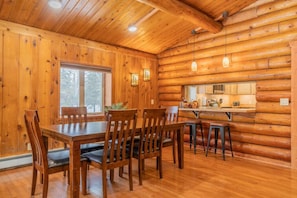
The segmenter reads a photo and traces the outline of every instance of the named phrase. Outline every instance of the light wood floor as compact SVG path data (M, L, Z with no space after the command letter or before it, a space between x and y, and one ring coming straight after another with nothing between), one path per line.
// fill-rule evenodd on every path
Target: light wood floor
M132 198L152 198L156 197L167 198L198 198L209 198L216 197L225 198L242 197L285 198L297 198L297 171L286 168L282 168L269 165L265 165L237 158L226 157L226 161L223 161L220 151L215 155L211 150L207 158L201 149L195 156L186 144L185 146L185 168L181 170L172 162L172 157L170 148L164 148L163 179L158 179L158 174L155 168L155 160L147 160L143 183L143 187L138 185L137 166L137 161L135 160L133 170L134 190L129 192L127 174L124 174L124 178L119 178L117 175L114 183L108 183L108 197L113 198L127 197ZM0 198L30 198L31 175L32 171L30 166L16 169L4 171L0 172ZM67 177L63 177L63 173L59 173L50 176L49 191L48 198L64 198L69 197L69 191L67 183ZM101 188L101 172L97 169L91 168L89 172L89 195L80 197L96 198L102 197ZM35 197L41 197L41 184L39 183Z

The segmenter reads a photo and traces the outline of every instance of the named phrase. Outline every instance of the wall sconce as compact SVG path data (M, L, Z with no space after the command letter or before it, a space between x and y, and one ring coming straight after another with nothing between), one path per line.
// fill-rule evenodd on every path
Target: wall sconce
M225 31L225 53L224 57L222 61L223 67L225 68L229 67L230 62L228 57L227 54L226 46L227 44L227 40L226 36L227 38L226 29L227 27L226 26L224 27ZM228 16L228 12L226 11L224 11L223 14L224 20L226 20Z
M133 86L137 86L139 83L139 78L138 74L132 73L131 76L131 85Z
M144 69L144 81L149 81L150 79L150 69Z

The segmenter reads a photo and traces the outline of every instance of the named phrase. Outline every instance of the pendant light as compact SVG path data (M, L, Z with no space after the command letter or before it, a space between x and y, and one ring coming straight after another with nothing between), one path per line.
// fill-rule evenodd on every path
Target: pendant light
M196 44L195 39L196 31L194 30L193 29L192 33L194 36L193 52L193 59L191 65L191 70L194 72L198 71L197 70L197 66L198 68L197 62L195 60L195 42Z
M227 43L227 37L226 30L226 26L224 27L225 31L225 53L224 57L222 61L223 67L227 68L228 66L229 68L229 62L230 64L229 58L228 58L226 49ZM224 20L226 20L228 16L228 12L226 11L224 11L223 14Z

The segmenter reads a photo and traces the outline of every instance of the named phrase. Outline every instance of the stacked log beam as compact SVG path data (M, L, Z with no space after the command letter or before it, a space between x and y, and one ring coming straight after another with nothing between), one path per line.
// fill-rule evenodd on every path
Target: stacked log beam
M228 18L224 25L224 30L216 34L204 32L200 33L189 41L182 42L158 55L159 61L159 100L162 105L178 105L183 96L183 85L191 85L252 81L256 81L256 112L247 114L241 113L234 113L230 124L234 150L237 156L253 159L264 162L291 166L291 103L287 106L280 106L280 98L287 98L291 101L291 49L288 42L297 39L297 1L259 1L239 13ZM208 123L214 121L221 121L228 122L227 116L223 113L201 112L199 117L204 123L204 132L206 138L208 133ZM231 63L229 68L222 68L222 61L225 51L225 27L227 42L226 51ZM193 48L198 66L198 72L191 72L190 67L193 56ZM191 113L180 112L180 119L194 119Z

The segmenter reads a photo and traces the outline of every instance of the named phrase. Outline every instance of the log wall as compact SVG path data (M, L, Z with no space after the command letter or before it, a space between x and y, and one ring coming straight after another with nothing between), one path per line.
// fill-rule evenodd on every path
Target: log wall
M112 90L112 102L128 102L128 107L133 108L142 109L145 107L157 107L158 101L158 96L156 90L154 89L157 85L156 77L148 81L144 82L142 77L144 68L150 68L152 77L157 75L157 59L156 55L148 54L80 39L57 34L3 21L0 21L0 91L1 98L0 103L0 157L12 156L29 152L27 148L29 141L26 131L24 121L24 109L30 108L34 108L38 109L41 121L41 124L55 123L58 119L59 115L59 77L60 63L65 62L112 68ZM140 77L139 86L133 87L130 84L130 79L131 73L138 73ZM61 144L55 141L50 141L50 148L61 146ZM150 100L155 99L155 105L151 105ZM99 115L98 117L93 117L93 120L101 119Z
M255 3L234 16L230 16L225 22L225 28L220 33L214 34L203 32L186 41L182 42L158 55L159 63L159 93L160 105L178 105L183 96L182 90L184 85L233 82L256 81L256 113L248 114L241 113L233 114L233 119L230 123L234 150L237 156L243 157L268 163L272 163L284 166L291 166L291 106L280 106L279 102L280 98L291 98L291 49L288 43L297 39L297 1L275 1L263 0ZM204 112L199 115L204 123L205 138L208 133L208 123L214 120L228 121L225 114ZM222 68L222 61L225 51L225 31L226 33L226 49L230 62L230 67ZM193 50L198 64L198 72L192 72L190 67L193 56ZM193 116L186 113L180 113L180 117L184 119Z

